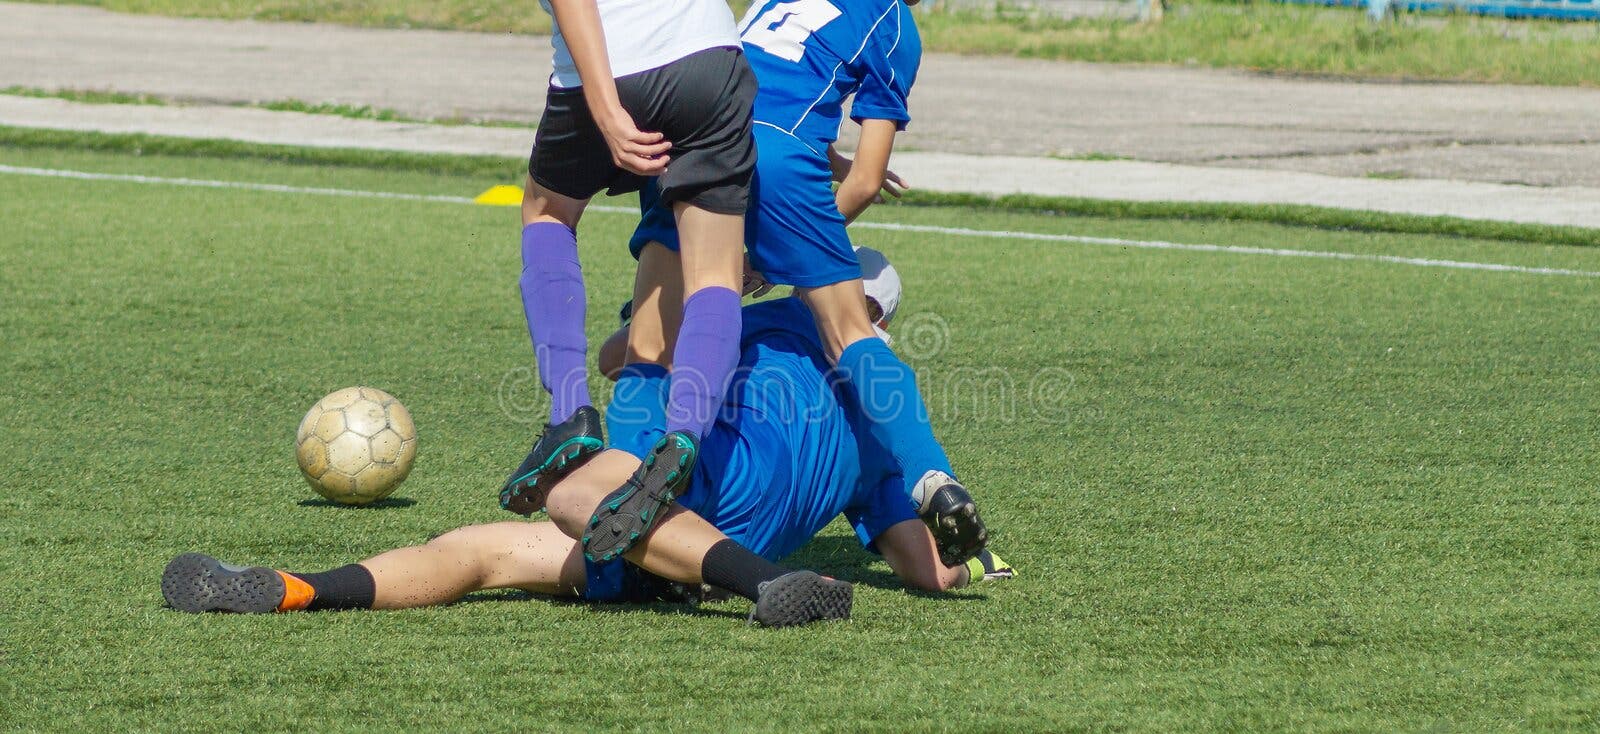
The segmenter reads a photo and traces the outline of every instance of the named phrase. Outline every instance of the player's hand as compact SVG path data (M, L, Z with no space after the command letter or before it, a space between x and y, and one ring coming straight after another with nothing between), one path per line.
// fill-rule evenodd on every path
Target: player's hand
M664 172L670 159L666 154L672 146L662 133L640 131L626 111L619 108L606 117L606 122L598 124L612 154L614 163L621 168L639 175L656 176Z
M895 199L901 198L906 190L912 188L897 174L891 170L886 170L879 194L874 197L873 203L880 204L887 201L886 195ZM831 145L827 149L831 177L834 183L841 183L848 177L853 165L853 159L844 156Z
M906 190L912 188L900 176L891 170L886 170L880 194L875 198L875 203L882 203L886 201L884 194L896 199L901 198Z

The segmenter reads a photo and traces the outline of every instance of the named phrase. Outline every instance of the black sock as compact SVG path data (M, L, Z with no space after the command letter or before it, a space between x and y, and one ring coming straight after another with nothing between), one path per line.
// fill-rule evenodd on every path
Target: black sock
M315 597L306 611L353 609L371 609L375 598L375 582L370 571L360 564L352 564L318 573L290 573L310 584L315 593Z
M756 555L731 539L725 539L713 545L702 560L702 577L705 583L730 590L752 601L756 600L759 594L759 585L783 575L789 571Z

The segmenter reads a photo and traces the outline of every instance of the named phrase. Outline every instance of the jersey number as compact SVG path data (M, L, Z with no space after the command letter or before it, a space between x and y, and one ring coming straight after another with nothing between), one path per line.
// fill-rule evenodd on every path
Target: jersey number
M758 47L775 56L794 62L800 61L805 51L804 45L811 35L839 16L841 11L826 0L797 0L775 4L762 13L760 4L752 5L741 23L743 27L741 37L743 42Z

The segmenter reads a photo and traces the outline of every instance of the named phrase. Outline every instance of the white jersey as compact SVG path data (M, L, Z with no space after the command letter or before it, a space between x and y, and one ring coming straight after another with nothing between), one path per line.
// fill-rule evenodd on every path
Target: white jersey
M739 47L740 43L733 15L726 0L596 0L603 28L612 74L619 77L660 67L702 50L719 47ZM554 60L551 84L556 87L568 88L581 86L581 80L560 28L556 25L553 40ZM539 0L545 11L551 12L550 0Z

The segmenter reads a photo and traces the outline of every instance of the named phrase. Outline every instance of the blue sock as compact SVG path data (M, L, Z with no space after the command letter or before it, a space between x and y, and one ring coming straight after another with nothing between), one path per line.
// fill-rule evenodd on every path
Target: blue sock
M880 444L887 447L896 467L902 475L908 495L916 483L927 471L936 470L955 476L947 456L933 434L926 407L918 390L915 373L879 338L873 337L854 342L840 354L836 370L867 418L872 437Z
M667 430L688 432L698 438L704 437L720 410L727 390L739 361L742 320L740 295L729 288L707 287L695 292L685 299L681 325L673 356L673 366L667 413Z
M668 387L670 382L666 368L657 364L639 363L626 366L620 373L613 390L613 395L605 414L607 435L610 440L610 447L625 451L643 460L655 443L664 432Z

